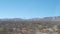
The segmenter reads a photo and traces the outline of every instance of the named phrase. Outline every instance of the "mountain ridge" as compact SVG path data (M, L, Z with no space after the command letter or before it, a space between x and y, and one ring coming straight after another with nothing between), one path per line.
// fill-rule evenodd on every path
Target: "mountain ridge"
M60 16L56 16L52 17L48 17L40 18L35 18L27 19L17 18L13 18L9 19L11 18L0 19L0 21L10 21L8 20L13 21L23 21L27 20L28 22L28 20L32 21L36 21L45 20L53 20L60 21Z

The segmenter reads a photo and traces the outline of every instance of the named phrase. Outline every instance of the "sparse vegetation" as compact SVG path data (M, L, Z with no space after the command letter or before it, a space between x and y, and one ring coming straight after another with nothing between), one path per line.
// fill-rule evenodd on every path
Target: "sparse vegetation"
M60 32L60 25L56 25L59 24L59 21L56 22L56 21L44 21L44 20L43 21L34 21L34 20L30 21L30 20L19 20L19 21L14 21L14 20L6 20L6 21L0 21L0 34L34 34L37 33L38 31L43 33L57 32L57 34ZM57 28L55 26L57 26ZM58 22L58 23L57 22ZM56 23L57 23L57 24Z

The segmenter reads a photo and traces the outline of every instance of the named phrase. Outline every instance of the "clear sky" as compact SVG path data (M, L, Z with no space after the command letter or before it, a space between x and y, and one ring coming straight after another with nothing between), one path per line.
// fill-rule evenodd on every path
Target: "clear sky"
M60 0L0 0L0 18L38 18L41 17L39 18L43 17L54 16L60 16Z

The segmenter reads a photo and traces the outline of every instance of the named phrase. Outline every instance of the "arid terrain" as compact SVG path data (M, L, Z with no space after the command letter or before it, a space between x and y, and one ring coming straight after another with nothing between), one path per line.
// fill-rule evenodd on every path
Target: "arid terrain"
M14 18L12 19L0 19L0 34L60 34L60 16L56 17L51 17L39 18L27 19Z

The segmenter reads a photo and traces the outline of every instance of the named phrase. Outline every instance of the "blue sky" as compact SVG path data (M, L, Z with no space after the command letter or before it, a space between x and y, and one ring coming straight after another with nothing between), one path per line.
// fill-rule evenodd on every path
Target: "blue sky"
M60 0L0 0L0 18L38 18L52 16L60 16Z

